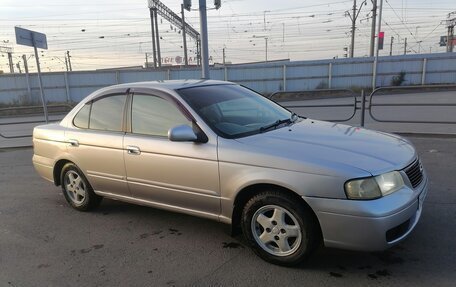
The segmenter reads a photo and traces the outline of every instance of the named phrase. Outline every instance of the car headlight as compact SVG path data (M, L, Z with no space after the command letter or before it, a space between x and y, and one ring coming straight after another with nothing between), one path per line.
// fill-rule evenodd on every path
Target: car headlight
M346 194L349 199L375 199L392 193L398 190L404 186L404 182L401 174L397 171L393 171L373 177L372 177L348 181L345 185L345 190Z

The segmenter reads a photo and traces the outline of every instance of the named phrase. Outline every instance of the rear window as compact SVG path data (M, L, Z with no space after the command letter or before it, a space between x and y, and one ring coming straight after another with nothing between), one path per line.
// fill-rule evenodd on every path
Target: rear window
M87 104L86 104L82 107L74 118L73 123L76 127L87 129L89 126L89 119L91 104L89 103Z
M89 128L91 129L111 131L122 131L123 113L126 97L125 95L116 95L114 96L109 96L93 102L90 114Z

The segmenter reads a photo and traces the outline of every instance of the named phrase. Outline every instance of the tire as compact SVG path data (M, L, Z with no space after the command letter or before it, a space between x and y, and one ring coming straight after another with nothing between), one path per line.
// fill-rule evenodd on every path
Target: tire
M284 266L293 266L298 264L305 260L316 248L320 240L320 233L316 219L309 207L303 204L292 197L279 191L266 191L252 197L245 205L242 214L241 223L244 237L255 253L263 259L271 263Z
M73 163L68 163L62 168L61 177L61 183L63 195L70 206L79 211L89 211L94 209L99 206L102 200L102 197L94 193L93 189L81 170Z

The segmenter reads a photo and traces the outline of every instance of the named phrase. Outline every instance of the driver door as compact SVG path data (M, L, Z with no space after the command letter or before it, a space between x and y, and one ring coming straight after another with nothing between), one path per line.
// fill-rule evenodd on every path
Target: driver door
M184 124L192 126L192 121L171 96L143 94L134 93L131 98L130 107L129 131L124 138L124 155L127 179L128 185L133 197L152 203L160 207L172 209L207 217L217 217L220 212L220 193L216 142L199 143L191 142L173 142L168 139L167 134L170 128Z

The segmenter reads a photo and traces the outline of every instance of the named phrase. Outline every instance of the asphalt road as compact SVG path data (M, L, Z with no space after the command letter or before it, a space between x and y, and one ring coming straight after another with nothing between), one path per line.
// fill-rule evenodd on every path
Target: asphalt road
M320 248L307 263L295 268L280 267L264 262L245 247L241 237L232 238L225 231L225 225L203 219L109 200L105 200L97 211L89 213L76 212L67 205L59 189L41 178L35 173L31 164L32 149L0 150L0 286L275 286L454 286L456 279L456 176L456 138L410 138L415 144L430 176L430 191L426 200L421 220L409 238L398 246L381 253L364 253Z

